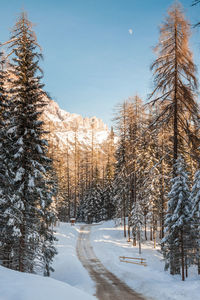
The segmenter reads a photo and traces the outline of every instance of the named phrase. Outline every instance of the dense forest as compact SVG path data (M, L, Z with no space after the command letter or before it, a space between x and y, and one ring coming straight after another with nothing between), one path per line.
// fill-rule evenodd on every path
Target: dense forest
M141 99L139 95L130 97L115 108L114 124L107 139L102 145L97 147L94 130L90 137L90 144L86 147L82 147L77 138L77 128L74 126L74 143L62 151L53 143L49 133L51 129L41 118L47 102L51 100L44 91L44 87L41 82L42 74L39 62L42 55L31 23L24 12L19 17L8 41L1 44L0 63L0 192L0 261L3 266L23 272L42 273L47 277L52 270L51 265L55 253L53 225L57 220L68 222L73 218L80 222L92 223L104 220L117 219L123 226L125 237L142 252L142 241L150 239L156 249L159 239L166 266L172 275L181 274L183 281L188 275L189 266L195 265L200 275L200 172L199 168L200 154L199 134L200 124L199 115L197 71L189 45L191 27L185 17L181 6L177 2L169 10L160 30L159 40L155 50L156 59L151 66L153 76L154 88L147 99ZM195 6L200 1L194 1Z

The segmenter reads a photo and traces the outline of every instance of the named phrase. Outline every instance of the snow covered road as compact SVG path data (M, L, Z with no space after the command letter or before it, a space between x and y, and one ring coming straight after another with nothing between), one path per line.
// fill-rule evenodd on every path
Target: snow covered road
M91 277L96 283L96 295L98 299L103 300L120 300L124 299L129 300L140 300L145 299L135 292L112 273L108 271L96 256L91 245L90 240L90 230L92 225L83 225L80 229L80 231L77 243L77 253L78 257L83 265L88 271Z

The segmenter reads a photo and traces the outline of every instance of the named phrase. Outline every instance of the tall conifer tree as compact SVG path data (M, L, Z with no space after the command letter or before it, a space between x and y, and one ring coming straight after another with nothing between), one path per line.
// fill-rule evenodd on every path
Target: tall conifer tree
M162 241L164 255L166 259L166 268L170 267L170 272L172 275L179 274L181 268L182 280L186 279L185 278L185 270L187 266L188 262L191 263L193 262L193 249L195 249L197 244L197 237L191 212L192 212L192 203L189 198L190 194L190 190L189 189L190 185L188 175L186 169L186 165L183 158L180 156L177 160L175 165L176 171L177 176L171 180L172 185L171 190L168 195L169 199L168 205L168 209L165 222L165 227L166 235Z
M188 22L186 21L180 4L177 3L172 6L164 23L160 29L160 40L156 48L156 52L158 53L158 57L151 67L154 72L154 76L155 88L151 96L154 97L153 103L160 103L162 104L160 113L155 120L156 125L164 126L168 125L171 128L173 140L173 164L175 165L176 160L180 151L184 135L187 135L191 140L194 136L191 132L191 128L188 122L192 121L196 122L198 115L198 108L194 96L197 87L197 83L195 75L196 71L191 52L188 45L188 41L190 34L190 28ZM175 166L174 169L174 176L176 176L175 171Z
M9 87L9 79L8 72L6 69L6 62L3 53L0 53L0 209L1 213L0 224L0 259L3 265L9 267L13 267L14 263L13 259L15 252L18 248L17 238L20 234L18 228L20 220L20 207L17 195L13 195L14 188L14 178L12 170L13 158L13 138L12 117L14 109L13 103L10 98Z
M18 227L14 229L16 233L16 243L18 246L14 254L14 261L13 268L23 272L38 272L43 270L45 275L49 275L50 267L50 263L55 252L53 245L54 238L50 225L52 221L52 215L50 209L52 193L52 187L48 178L48 172L51 167L51 160L46 156L47 150L47 143L43 137L45 133L43 129L43 124L40 118L45 105L44 98L43 86L40 82L41 78L41 70L39 66L39 60L41 57L35 34L25 12L23 12L20 16L13 30L9 47L13 56L11 65L12 77L12 90L13 102L15 107L12 113L11 125L10 131L12 134L12 166L9 167L13 178L12 193L13 199L11 204L11 208L15 205L20 212L19 216L15 216L18 220Z

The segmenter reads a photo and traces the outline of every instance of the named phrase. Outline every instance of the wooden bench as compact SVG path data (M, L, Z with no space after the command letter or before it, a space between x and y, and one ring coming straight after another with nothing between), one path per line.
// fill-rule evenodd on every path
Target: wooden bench
M147 266L146 260L145 258L129 257L123 256L119 256L120 262L124 262L129 263L140 265Z

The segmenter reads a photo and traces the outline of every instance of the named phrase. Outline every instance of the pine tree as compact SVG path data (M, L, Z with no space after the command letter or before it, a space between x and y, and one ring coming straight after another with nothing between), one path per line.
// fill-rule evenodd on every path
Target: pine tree
M142 132L144 128L144 124L145 112L143 104L141 99L137 95L132 98L129 98L127 102L127 141L126 145L127 159L127 170L128 176L127 180L128 184L128 201L127 205L128 211L128 241L130 241L130 229L131 225L130 223L132 207L133 203L137 201L137 195L140 194L140 189L138 185L138 158L141 146L140 144L141 140ZM133 241L136 243L136 240Z
M200 274L200 233L199 235L200 229L200 170L197 170L194 177L194 181L191 192L190 197L190 199L189 199L192 204L193 209L192 210L192 216L194 223L195 233L198 235L196 236L198 243L197 241L197 246L194 250L194 251L196 255L196 263L198 267L198 274Z
M198 5L196 4L200 3L200 0L193 0L192 5Z
M114 200L116 209L116 213L115 217L121 218L123 224L124 230L124 237L126 237L126 223L127 209L128 195L129 195L128 191L127 174L127 170L125 166L126 164L126 153L125 142L123 138L120 141L120 143L116 152L116 169L114 183L113 182Z
M185 134L194 143L193 127L189 126L189 123L196 123L198 116L198 107L194 96L197 87L197 83L195 75L196 71L196 68L193 62L191 50L189 50L188 41L190 34L190 28L188 22L185 20L180 3L175 3L168 12L168 15L164 23L160 29L160 41L156 48L158 55L158 57L151 68L154 72L155 89L150 97L156 96L152 103L160 104L161 109L159 114L155 119L155 125L166 128L167 125L172 132L173 144L173 164L174 166L179 152L181 153L181 147ZM176 176L175 171L175 166L174 169L174 176Z
M113 198L113 188L112 184L108 184L103 188L102 192L103 202L103 211L104 209L103 218L105 220L111 220L115 215L115 207Z
M88 223L97 222L101 221L103 218L103 213L104 215L103 208L103 201L102 192L101 188L97 182L97 184L93 183L86 194L84 201L85 202L83 208L84 206L84 211L85 219Z
M15 107L12 113L11 125L12 141L13 145L11 153L12 157L12 165L10 169L13 179L11 209L17 208L19 215L15 213L14 218L17 218L18 224L14 227L17 248L15 249L12 268L16 269L23 272L38 272L43 270L45 275L49 275L50 266L49 265L56 251L53 245L53 233L50 227L52 220L52 215L50 210L52 194L52 187L48 178L48 172L51 167L51 161L47 156L47 141L42 137L46 134L43 129L43 124L40 118L45 105L43 99L45 94L42 90L43 86L40 82L41 78L40 73L39 60L41 56L37 49L39 46L37 43L35 34L32 29L32 24L27 18L26 13L23 12L19 18L14 28L11 40L10 48L13 54L13 63L11 64L12 78L12 89L13 99Z
M119 108L119 114L116 118L116 119L118 123L119 140L118 145L116 152L115 178L114 181L114 195L116 210L116 217L121 217L124 229L124 237L126 237L126 218L128 210L127 206L129 193L128 188L128 184L127 177L128 179L127 166L127 102L125 101Z
M104 217L105 220L109 220L113 218L115 214L114 195L113 187L114 171L114 135L113 128L111 128L111 132L109 136L108 137L106 145L107 159L104 173L103 178L103 185L102 189L103 197L103 205L105 214Z
M189 198L190 194L189 186L190 186L188 175L186 171L186 166L183 158L180 156L177 160L175 167L177 176L170 181L172 185L171 190L168 195L169 199L168 204L168 209L165 222L165 230L166 234L162 241L162 247L165 259L166 259L166 270L169 266L171 275L179 274L181 268L182 280L186 279L185 278L185 270L187 265L192 263L193 259L193 249L196 248L197 237L196 236L193 224L193 220L191 212L192 210L192 204Z
M144 137L144 142L141 138L141 148L138 154L137 164L138 166L137 177L137 200L140 204L143 211L144 216L145 220L144 224L145 226L145 236L147 240L146 232L147 216L150 224L150 239L154 241L154 247L156 247L156 237L157 225L159 213L159 202L160 196L159 185L159 181L158 162L155 141L153 138L153 134L147 131L148 135Z
M0 223L0 259L3 264L7 267L13 267L13 257L18 248L17 238L19 237L19 232L18 228L20 221L20 206L18 202L18 196L13 194L14 178L12 170L12 154L14 150L13 147L13 138L12 117L14 109L13 101L11 101L10 97L9 82L9 78L5 59L4 58L3 53L0 53L0 196L1 194L0 207L1 214Z
M141 254L141 248L142 234L142 230L144 223L144 218L141 206L139 202L139 201L135 202L133 204L131 215L131 223L133 236L137 239L139 247L139 254Z

